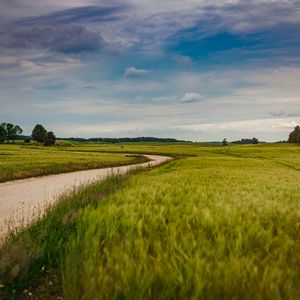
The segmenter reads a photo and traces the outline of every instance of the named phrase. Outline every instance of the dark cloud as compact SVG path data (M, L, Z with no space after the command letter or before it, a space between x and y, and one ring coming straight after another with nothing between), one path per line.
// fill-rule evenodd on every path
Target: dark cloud
M121 17L120 13L126 10L127 6L88 6L84 7L80 7L59 11L45 15L34 17L22 19L14 24L25 26L33 26L40 25L38 26L47 25L54 25L52 24L60 25L76 23L76 24L81 23L105 22L109 22L120 19Z
M20 65L20 62L16 62L18 61L14 62L0 62L0 68L6 69L10 69L20 67L21 63Z
M101 50L104 46L104 41L99 34L93 32L81 25L70 24L62 26L60 25L34 26L29 26L25 27L21 26L13 26L7 27L0 31L0 48L19 49L45 49L58 52L74 54L84 52L92 52Z
M242 31L242 26L237 31L225 26L212 25L209 20L208 23L202 22L188 29L180 30L168 39L167 46L168 50L179 55L188 56L194 59L202 59L203 63L209 64L211 58L215 64L219 58L222 64L227 63L237 64L243 61L250 62L261 60L268 61L279 64L286 63L288 57L290 64L298 62L300 47L299 39L300 25L300 21L297 23L279 23L264 29L253 28ZM208 28L205 32L204 28ZM238 22L236 24L238 28Z

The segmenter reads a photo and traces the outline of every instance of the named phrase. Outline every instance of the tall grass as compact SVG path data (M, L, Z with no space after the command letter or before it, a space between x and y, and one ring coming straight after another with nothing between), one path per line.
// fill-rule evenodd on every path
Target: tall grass
M64 254L66 242L72 234L75 234L78 220L84 209L88 207L96 207L102 201L110 195L124 186L128 179L134 172L133 170L129 175L115 175L110 177L104 181L95 183L72 191L61 197L55 205L49 208L47 213L28 227L22 228L16 232L12 232L7 238L0 250L0 299L19 299L20 295L26 296L24 292L32 294L39 299L48 299L53 296L61 296L62 292L61 280L61 276L58 271L61 264L61 258Z
M271 160L237 158L219 155L210 155L206 157L192 158L172 162L161 168L132 179L126 188L116 193L96 208L89 208L84 211L77 226L76 234L69 240L66 253L64 257L63 282L66 299L300 299L300 189L299 184L300 174L293 169L281 166Z
M59 147L47 148L49 147L31 147L11 144L9 145L0 145L0 182L11 180L52 174L56 174L75 171L99 168L111 167L139 163L148 161L145 157L139 156L131 156L119 153L101 153L79 152L77 147L72 147L73 152L61 150Z
M105 189L96 184L69 196L61 203L60 214L55 209L39 222L13 237L6 245L4 253L13 253L12 247L24 243L32 253L33 259L17 268L20 272L15 273L14 261L31 255L16 255L2 260L10 263L4 266L0 283L4 283L6 296L14 289L26 289L43 299L48 299L52 294L62 296L66 299L274 299L300 299L300 174L297 168L300 164L300 147L288 145L209 147L181 145L162 149L162 152L185 153L198 156L174 161L148 172L143 172L135 176L111 178ZM48 286L49 280L56 282L57 292ZM128 144L129 151L136 152L138 147ZM40 271L45 265L50 277Z

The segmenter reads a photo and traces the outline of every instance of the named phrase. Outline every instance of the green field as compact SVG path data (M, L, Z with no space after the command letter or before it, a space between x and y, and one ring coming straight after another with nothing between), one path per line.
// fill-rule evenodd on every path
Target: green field
M102 151L142 153L147 152L191 156L175 160L155 169L124 176L113 177L102 183L98 183L66 196L41 220L8 239L1 251L0 261L2 292L3 297L10 299L26 290L41 299L62 296L69 299L300 299L300 147L296 145L276 144L218 147L195 145L109 145L83 144L76 150L93 152Z
M35 147L13 144L0 145L0 182L16 179L45 175L62 173L88 169L110 167L142 162L146 160L140 157L129 157L123 154L103 153L79 152L80 148L78 147L72 147L73 152L66 151L64 147Z

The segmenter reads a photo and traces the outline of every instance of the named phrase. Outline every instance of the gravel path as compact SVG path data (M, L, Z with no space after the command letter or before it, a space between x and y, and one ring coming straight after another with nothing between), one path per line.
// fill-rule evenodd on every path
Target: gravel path
M123 174L135 168L140 167L145 168L158 165L170 160L170 157L151 155L143 155L152 161L140 164L117 167L79 171L75 172L18 180L0 183L0 238L4 237L9 228L14 228L23 224L27 224L37 216L41 215L48 205L55 202L59 196L68 191L81 185L104 179L112 174Z

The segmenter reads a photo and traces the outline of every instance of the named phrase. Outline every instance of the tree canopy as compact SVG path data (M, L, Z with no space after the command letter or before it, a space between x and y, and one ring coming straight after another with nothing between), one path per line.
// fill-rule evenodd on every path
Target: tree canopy
M55 144L56 140L56 138L53 132L51 131L47 132L47 130L41 124L37 124L34 128L32 132L32 139L40 143L42 143L46 146L51 146Z
M44 143L46 139L47 135L47 131L46 130L41 124L37 124L34 128L31 135L33 140L38 142L40 143Z
M291 143L300 143L300 127L299 125L295 127L293 131L289 134L288 142Z
M19 125L15 125L11 123L2 123L0 126L0 142L3 143L6 139L9 143L9 141L15 141L18 135L22 134L23 130L22 129Z
M53 132L51 131L46 133L48 134L47 135L44 143L46 147L47 146L51 146L55 144L56 140L56 138Z

